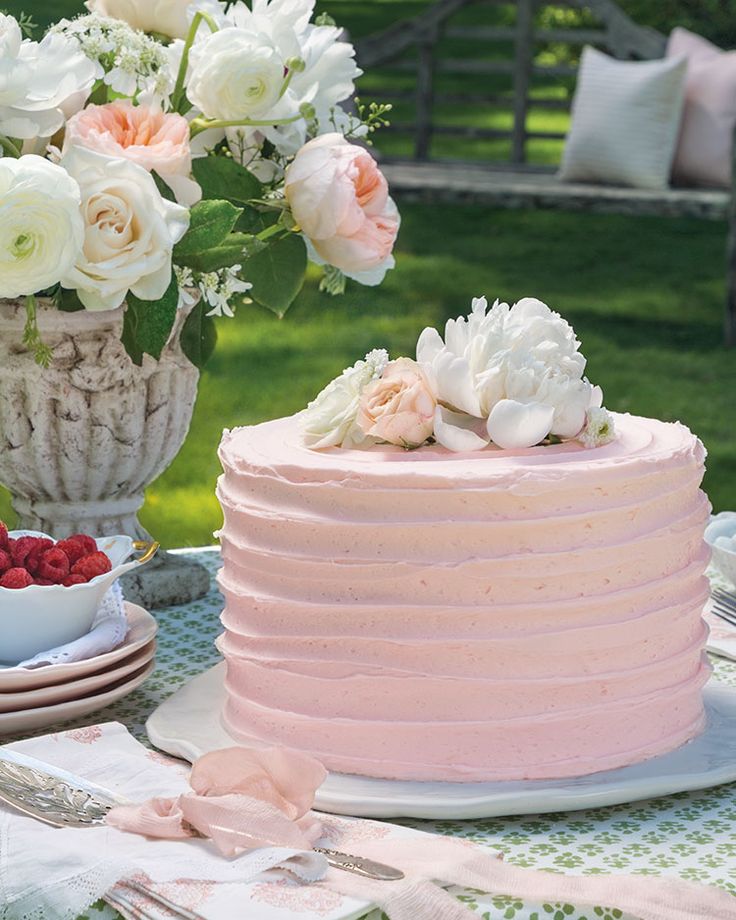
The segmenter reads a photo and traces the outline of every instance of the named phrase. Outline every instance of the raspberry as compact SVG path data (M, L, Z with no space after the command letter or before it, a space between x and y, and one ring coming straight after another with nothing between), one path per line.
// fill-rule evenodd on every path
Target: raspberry
M76 541L82 544L84 549L84 555L95 554L98 550L97 544L94 538L86 534L74 534L66 539Z
M69 560L64 551L54 547L45 551L40 557L37 574L39 578L50 580L53 583L60 583L66 576L70 574L70 567Z
M37 548L44 538L28 536L23 536L14 541L11 547L11 556L15 567L25 567L26 560L31 551Z
M63 586L70 587L79 584L87 583L87 579L83 575L79 574L70 574L63 579L61 583Z
M35 578L33 583L38 586L52 586L56 583L46 579L40 578Z
M72 565L90 552L96 551L96 547L92 550L87 550L85 543L77 538L69 538L59 541L56 545L57 548L65 552L71 565Z
M24 567L34 576L38 574L38 568L40 559L44 553L55 545L51 539L39 538L37 544L28 554L25 560Z
M10 539L8 533L8 529L4 522L0 521L0 549L7 551L9 548L10 543Z
M33 579L29 573L24 569L19 567L15 567L8 570L0 579L0 587L14 589L21 589L27 587L33 583Z
M9 553L4 550L0 550L0 574L4 574L7 570L13 567L12 559Z
M74 564L72 568L72 574L79 574L90 580L97 576L111 571L112 566L110 560L104 552L96 552L85 556Z

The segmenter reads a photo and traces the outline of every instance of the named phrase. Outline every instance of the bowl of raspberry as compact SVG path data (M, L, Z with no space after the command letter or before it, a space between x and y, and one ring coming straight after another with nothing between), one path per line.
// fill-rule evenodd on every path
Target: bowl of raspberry
M127 536L95 537L79 533L57 542L44 533L29 531L9 531L4 523L0 522L0 664L16 664L37 654L78 639L89 631L105 594L119 576L145 563L155 554L159 544L140 544ZM135 551L145 550L139 558L131 558Z

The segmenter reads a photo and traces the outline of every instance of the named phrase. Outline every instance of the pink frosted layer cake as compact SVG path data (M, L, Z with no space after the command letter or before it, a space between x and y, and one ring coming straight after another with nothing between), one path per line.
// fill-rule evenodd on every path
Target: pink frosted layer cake
M295 417L226 432L219 452L225 472L217 487L225 518L221 536L224 564L219 581L226 600L219 646L227 662L225 725L233 738L288 745L312 753L334 771L419 780L481 781L575 776L631 764L674 749L700 733L704 724L702 689L709 673L703 654L706 630L700 616L708 590L703 532L710 505L700 489L705 449L686 427L617 414L615 442L589 450L576 442L518 450L494 449L459 455L431 445L411 452L392 446L314 451L303 446Z

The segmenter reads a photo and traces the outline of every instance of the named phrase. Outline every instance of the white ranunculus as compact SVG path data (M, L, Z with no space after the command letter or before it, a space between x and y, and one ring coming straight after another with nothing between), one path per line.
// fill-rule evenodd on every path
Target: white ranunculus
M79 183L82 199L81 210L85 225L83 250L75 265L61 280L65 288L75 289L86 309L105 310L120 307L129 291L142 300L155 300L163 296L171 280L173 247L188 230L189 213L187 209L162 198L151 175L142 167L126 159L111 158L83 148L72 147L60 163Z
M56 284L73 266L81 250L84 237L84 226L80 211L80 190L77 182L60 167L38 156L28 155L20 158L0 158L0 297L11 298L35 293Z
M0 14L0 134L19 139L49 138L64 125L65 120L81 108L91 92L95 77L96 66L83 53L77 41L58 34L49 34L39 43L22 39L21 30L13 17Z
M207 118L230 121L277 119L297 114L298 110L289 93L280 98L284 77L285 61L267 35L255 34L243 29L229 28L211 34L193 47L191 56L192 66L187 89L188 98Z
M437 397L442 406L476 419L487 420L487 436L499 446L519 448L533 446L550 434L565 438L575 437L584 426L588 408L601 405L602 393L583 377L586 361L579 351L580 345L571 326L542 302L532 298L525 298L511 307L497 301L489 311L485 298L474 299L471 315L447 322L444 341L435 329L425 329L417 344L417 360L425 366L435 383ZM451 450L468 450L467 425L462 428L446 417L436 434L438 441Z
M198 4L192 0L86 0L85 5L89 11L124 21L133 27L145 32L157 32L172 38L185 38L188 33L191 17Z
M235 3L225 15L233 25L254 35L267 35L279 53L283 62L296 58L304 62L304 68L293 75L288 92L288 99L292 110L297 113L305 102L313 108L316 135L347 128L347 117L338 104L352 97L355 89L354 82L363 72L356 66L354 46L345 40L341 28L325 25L316 25L310 21L314 10L314 0L254 0L251 10L244 2ZM288 156L296 153L308 139L306 122L302 118L293 124L261 128L260 133L281 153Z
M300 426L305 443L311 448L320 449L336 446L349 447L361 443L365 437L356 422L362 393L366 386L381 375L388 362L388 353L382 349L377 349L366 355L365 359L357 362L328 384L300 415Z

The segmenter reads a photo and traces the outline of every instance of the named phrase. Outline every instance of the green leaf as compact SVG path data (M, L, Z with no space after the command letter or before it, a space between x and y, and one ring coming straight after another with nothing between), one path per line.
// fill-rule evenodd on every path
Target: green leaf
M245 206L243 211L236 224L236 230L243 232L256 234L277 222L280 216L279 212L274 210L265 211L261 211L251 206Z
M65 312L78 312L84 310L85 308L78 296L76 290L68 290L60 287L54 296L56 308Z
M122 340L126 350L135 364L140 365L143 359L143 354L147 353L157 360L169 338L176 318L179 296L178 284L172 272L171 281L163 297L156 301L144 301L129 293L126 299L127 303L124 319Z
M262 197L262 186L258 179L248 170L230 157L210 156L195 158L192 165L194 177L201 187L204 199L224 199L241 207L253 199Z
M203 251L220 245L230 233L243 210L224 200L207 200L198 202L191 210L191 220L189 229L184 237L174 248L174 263L181 266L190 266L189 258L198 256Z
M176 203L175 195L171 189L156 171L152 171L152 176L160 194L165 200Z
M203 273L215 271L237 264L243 264L260 252L267 248L268 244L260 240L251 234L233 233L228 236L224 242L217 246L188 257L187 266L194 270Z
M206 364L214 351L217 339L217 330L213 318L206 315L207 307L201 300L192 310L184 324L180 339L182 350L191 363L200 369Z
M253 284L253 288L248 292L250 297L279 316L283 316L303 286L307 263L306 247L302 238L296 234L292 234L268 245L268 248L249 259L242 273L245 279Z

